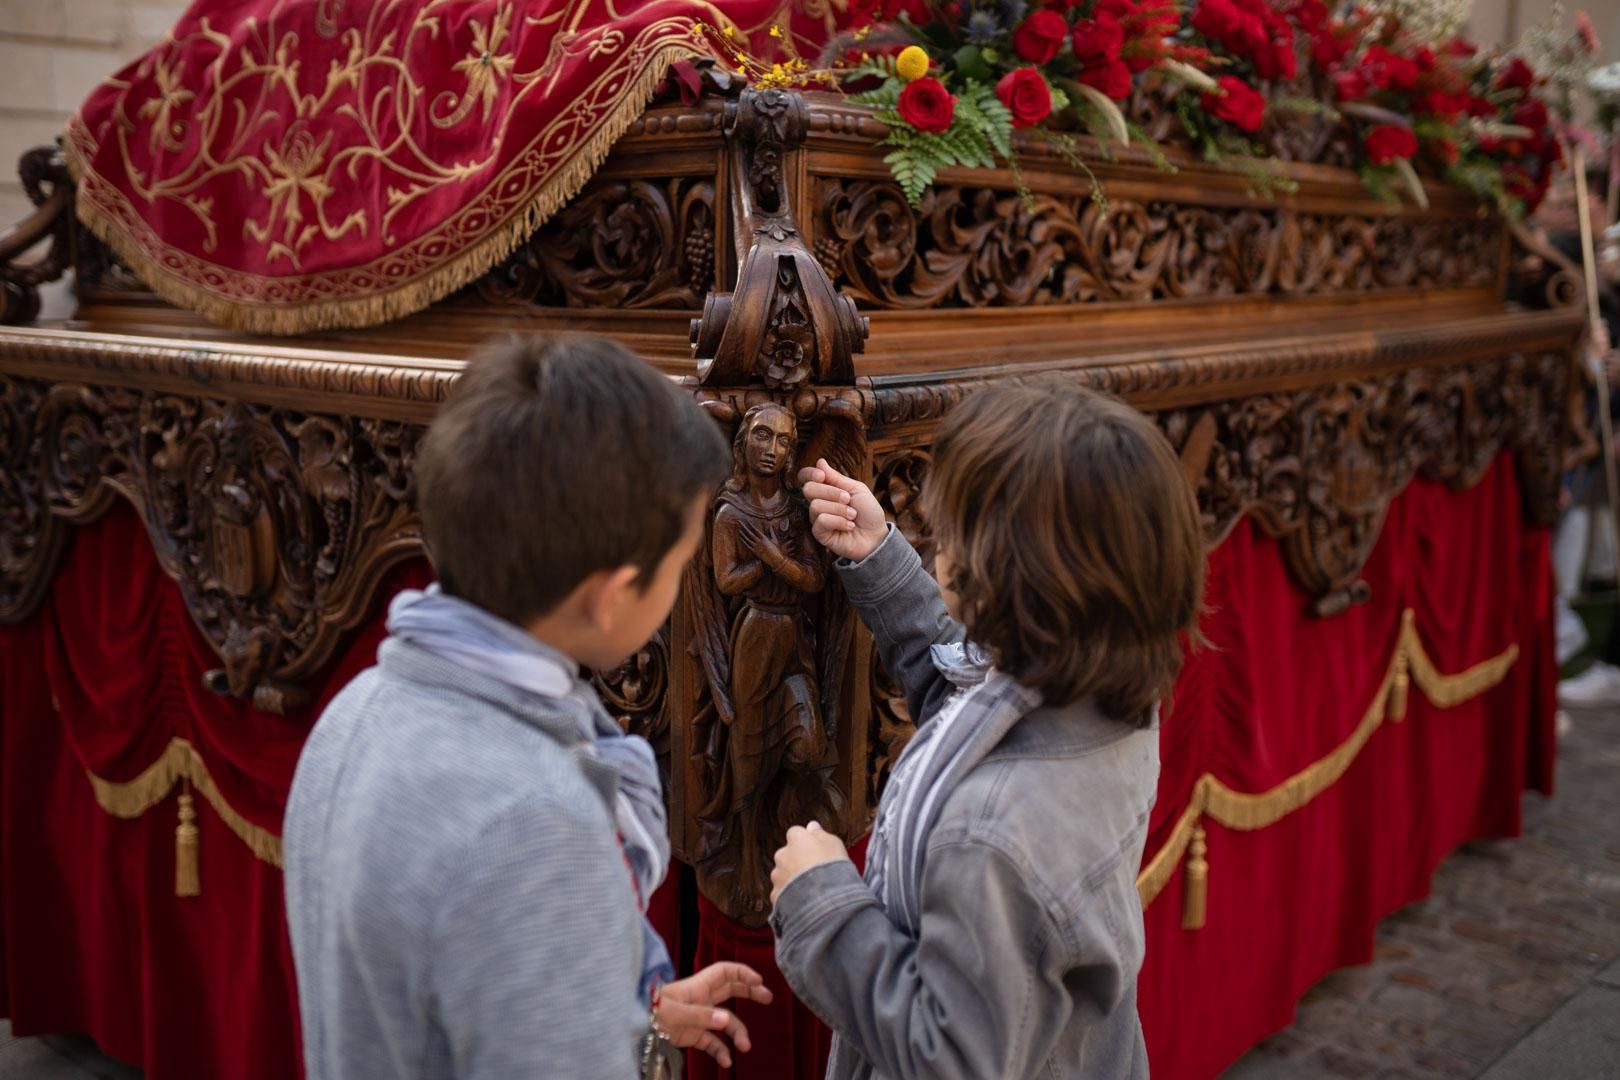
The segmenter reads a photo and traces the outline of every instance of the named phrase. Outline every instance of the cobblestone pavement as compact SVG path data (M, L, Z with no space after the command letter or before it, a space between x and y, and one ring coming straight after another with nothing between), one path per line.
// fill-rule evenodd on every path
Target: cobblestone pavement
M1470 843L1447 860L1435 874L1432 896L1384 920L1373 963L1331 974L1305 995L1293 1026L1264 1042L1226 1073L1226 1080L1314 1080L1319 1077L1394 1080L1472 1076L1488 1080L1620 1080L1620 713L1573 713L1573 728L1560 743L1555 799L1525 795L1525 835L1518 840Z

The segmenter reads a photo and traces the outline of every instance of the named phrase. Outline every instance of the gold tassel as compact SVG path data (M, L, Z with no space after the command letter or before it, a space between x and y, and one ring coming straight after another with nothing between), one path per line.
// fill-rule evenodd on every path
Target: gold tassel
M193 799L188 784L179 797L179 824L176 831L176 880L175 891L177 897L194 897L200 895L200 887L198 842L199 836Z
M1409 662L1403 641L1397 653L1390 694L1389 714L1392 720L1399 722L1404 720L1407 714L1410 684Z
M1194 827L1186 868L1183 929L1196 930L1204 927L1206 916L1208 866L1206 834L1202 825Z

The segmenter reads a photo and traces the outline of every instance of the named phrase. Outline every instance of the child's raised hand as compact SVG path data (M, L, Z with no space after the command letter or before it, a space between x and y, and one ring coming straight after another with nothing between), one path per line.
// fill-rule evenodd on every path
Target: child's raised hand
M758 973L746 965L732 962L720 962L708 966L690 977L660 987L654 1012L658 1026L676 1047L683 1048L695 1047L713 1056L723 1069L732 1066L731 1050L716 1032L724 1032L739 1052L746 1053L752 1048L746 1026L730 1010L715 1008L722 1002L738 998L769 1005L773 996Z
M794 826L787 831L784 846L776 852L774 868L771 875L772 891L770 899L774 906L783 889L796 877L815 866L849 858L845 845L839 837L826 831L817 822L813 821L804 827Z
M839 557L858 562L866 558L883 540L887 531L887 521L881 506L867 485L834 470L823 457L815 466L802 469L798 478L808 503L814 538Z

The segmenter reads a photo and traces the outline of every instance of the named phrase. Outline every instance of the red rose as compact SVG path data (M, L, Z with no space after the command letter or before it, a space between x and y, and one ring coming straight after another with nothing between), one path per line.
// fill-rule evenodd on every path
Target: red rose
M1117 101L1122 100L1130 95L1132 88L1132 79L1130 69L1124 62L1100 60L1093 66L1089 66L1078 75L1077 79L1081 84L1094 88L1110 99Z
M996 88L997 96L1012 115L1014 128L1027 128L1039 123L1049 116L1052 110L1052 100L1049 85L1034 67L1022 67L1009 72L998 81Z
M1421 99L1417 112L1425 112L1449 120L1454 120L1467 110L1470 101L1466 94L1453 94L1436 90L1426 95Z
M1375 45L1368 49L1361 63L1370 83L1380 88L1404 92L1409 92L1415 89L1419 72L1415 61L1392 53L1380 46Z
M1191 26L1207 39L1224 44L1231 35L1238 22L1247 17L1229 0L1199 0L1191 18Z
M919 131L933 133L942 133L950 127L954 116L956 97L948 93L942 83L929 75L907 84L898 97L897 109L902 119Z
M1024 61L1034 64L1046 64L1056 57L1068 35L1068 24L1061 15L1049 10L1038 10L1031 14L1015 31L1012 41L1014 51Z
M1467 103L1466 110L1470 116L1483 118L1495 116L1498 110L1496 105L1487 99L1478 97L1469 97Z
M1536 81L1535 73L1524 60L1518 57L1514 57L1507 66L1497 75L1496 84L1499 88L1514 88L1524 90L1529 89Z
M1430 143L1431 148L1438 159L1445 165L1455 165L1459 158L1459 149L1454 141L1447 139L1438 139Z
M1313 34L1325 27L1329 19L1329 12L1324 0L1300 0L1289 10L1297 23L1304 29Z
M1318 69L1326 72L1337 66L1347 55L1349 47L1330 32L1313 35L1311 49L1312 61Z
M1454 37L1442 47L1446 54L1455 57L1464 59L1473 57L1477 52L1477 47L1460 37Z
M1273 31L1274 35L1268 47L1262 49L1252 57L1257 72L1262 78L1292 80L1297 74L1297 57L1291 32L1284 27Z
M1413 59L1420 73L1431 73L1436 69L1437 61L1435 56L1431 49L1423 47L1414 54Z
M1231 123L1242 130L1251 133L1258 131L1264 121L1265 99L1256 91L1241 80L1233 76L1223 76L1218 81L1222 94L1204 93L1201 98L1203 109L1217 118Z
M1124 32L1119 22L1111 18L1104 17L1097 19L1080 19L1074 24L1073 41L1075 55L1086 67L1100 63L1111 63L1120 59L1124 43Z
M1347 102L1361 100L1368 94L1370 84L1362 68L1352 68L1335 72L1332 79L1338 100Z
M1106 18L1122 23L1127 19L1140 14L1136 0L1098 0L1093 9L1093 16L1100 19Z
M1364 142L1367 158L1373 165L1385 165L1397 159L1409 159L1417 152L1418 146L1417 138L1410 128L1393 124L1385 124L1373 128L1366 134Z
M1515 108L1512 117L1513 123L1530 129L1534 132L1542 132L1548 125L1550 120L1548 110L1545 104L1539 100L1531 99L1520 104Z

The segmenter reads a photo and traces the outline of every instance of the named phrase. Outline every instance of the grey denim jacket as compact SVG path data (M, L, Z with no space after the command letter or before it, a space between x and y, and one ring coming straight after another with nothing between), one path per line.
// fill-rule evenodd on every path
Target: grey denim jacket
M795 993L835 1031L829 1079L1076 1077L1133 1080L1149 1076L1136 1002L1136 981L1144 953L1143 919L1136 883L1158 776L1158 732L1120 725L1084 704L1035 708L950 794L926 845L920 934L913 940L886 915L875 895L847 861L815 867L786 886L772 914L778 964ZM913 550L891 530L889 538L861 564L839 564L843 583L905 695L911 714L930 721L953 688L932 663L931 645L963 640L963 628L947 617L938 589ZM957 722L974 722L971 698Z

